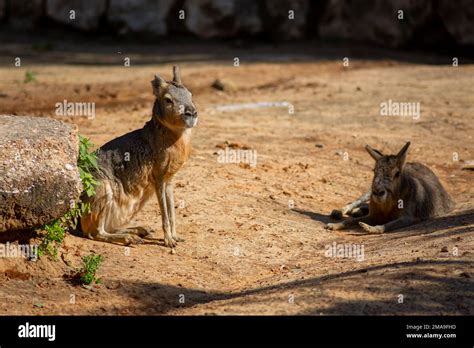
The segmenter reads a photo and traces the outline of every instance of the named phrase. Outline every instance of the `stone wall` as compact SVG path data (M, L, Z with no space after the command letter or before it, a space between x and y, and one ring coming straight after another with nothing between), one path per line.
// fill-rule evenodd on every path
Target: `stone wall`
M447 40L460 45L474 45L474 0L321 0L317 1L305 0L38 0L0 0L0 20L4 28L32 30L54 23L60 24L65 31L72 29L87 32L101 31L118 35L137 34L160 37L183 33L206 39L211 38L229 38L259 36L267 36L277 40L290 40L299 38L356 41L392 47L399 47L411 42L415 38L422 41L424 37L440 44Z

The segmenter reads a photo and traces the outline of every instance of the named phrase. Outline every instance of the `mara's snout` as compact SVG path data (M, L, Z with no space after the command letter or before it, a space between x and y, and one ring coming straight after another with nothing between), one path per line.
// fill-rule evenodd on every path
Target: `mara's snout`
M387 190L383 189L380 189L376 190L372 190L372 198L375 202L380 203L382 203L386 201L388 193Z
M183 116L183 120L186 126L186 128L192 128L196 126L198 122L198 115L197 111L186 111Z

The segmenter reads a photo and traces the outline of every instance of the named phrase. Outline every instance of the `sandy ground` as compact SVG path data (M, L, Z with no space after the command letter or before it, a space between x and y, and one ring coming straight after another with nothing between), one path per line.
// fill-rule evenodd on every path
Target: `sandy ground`
M57 262L44 257L36 262L17 259L0 259L0 314L97 314L101 315L162 314L178 315L215 314L450 314L459 315L474 314L473 251L474 241L474 202L473 171L461 170L461 160L474 159L474 66L429 65L380 60L356 60L344 69L340 60L244 62L237 68L227 61L181 61L183 81L193 93L201 120L193 135L194 154L176 178L175 197L181 204L178 208L178 232L185 240L173 253L163 246L159 211L156 198L149 202L131 225L149 225L156 230L156 239L130 248L88 240L68 233ZM56 117L77 124L81 133L100 145L117 136L140 127L149 119L153 100L150 83L154 73L170 79L171 63L148 63L127 68L106 61L99 64L36 64L29 58L27 67L13 69L5 56L0 71L0 113L54 117L54 103L64 101L96 102L96 119ZM456 208L451 215L380 236L367 235L359 229L331 233L323 228L331 211L356 198L369 187L373 162L364 149L366 143L387 152L395 152L409 139L412 143L409 160L422 162L434 170L456 202ZM104 283L89 289L69 283L63 276L80 266L80 258L92 252L103 255L105 260L98 273ZM257 151L257 165L220 163L216 152L225 141ZM380 103L388 100L421 103L421 118L380 116ZM216 106L260 101L287 102L294 106L294 114L286 106L221 112ZM334 244L364 247L364 259L327 257L326 250ZM210 85L218 77L229 85L226 91L215 90ZM23 83L26 69L36 72L36 82Z

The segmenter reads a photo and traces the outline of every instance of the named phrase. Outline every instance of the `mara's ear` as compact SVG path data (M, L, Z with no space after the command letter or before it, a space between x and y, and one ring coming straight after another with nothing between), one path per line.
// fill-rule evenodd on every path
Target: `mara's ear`
M175 65L173 67L173 81L180 85L182 84L181 79L180 71L179 66Z
M157 75L155 75L154 80L151 81L152 86L153 90L153 94L158 97L160 96L160 89L162 89L167 86L165 85L167 84L166 81Z
M402 168L405 163L407 157L408 149L410 145L410 142L407 142L404 146L399 152L396 156L397 158L397 162L400 168Z
M367 145L365 147L366 150L372 158L376 161L383 157L384 155L379 151L370 147L371 146Z

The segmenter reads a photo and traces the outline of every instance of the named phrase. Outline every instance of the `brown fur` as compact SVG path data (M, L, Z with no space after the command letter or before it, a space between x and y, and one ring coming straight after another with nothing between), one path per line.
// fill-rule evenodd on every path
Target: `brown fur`
M380 233L408 226L415 223L448 213L455 205L434 173L427 167L420 163L405 163L408 149L410 143L408 142L397 155L385 156L379 151L366 146L366 150L376 161L370 196L368 215L356 218L350 218L340 223L333 223L326 225L327 229L342 229L359 223L368 233ZM352 209L357 207L354 205L350 205ZM358 205L364 202L359 200Z
M158 76L152 81L153 91L156 97L151 120L146 123L144 127L121 136L103 145L98 151L99 170L95 175L100 183L96 190L96 196L83 199L91 203L91 212L81 218L81 228L85 236L97 240L127 244L140 242L142 237L147 235L148 231L144 227L124 228L141 209L149 198L156 193L160 207L165 245L173 248L180 239L176 234L175 211L172 178L189 158L191 151L191 129L197 122L197 113L190 93L182 84L178 67L174 67L174 80L166 82Z

